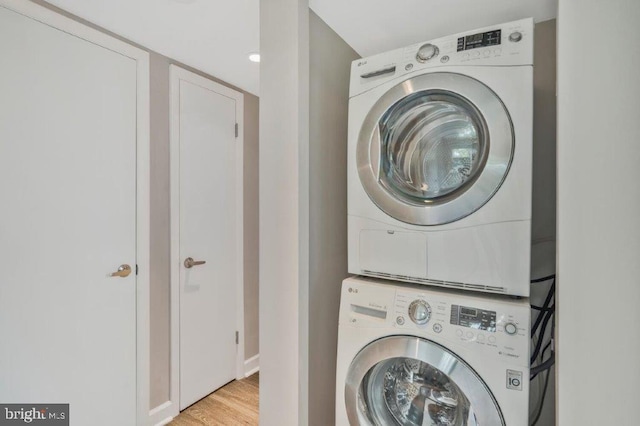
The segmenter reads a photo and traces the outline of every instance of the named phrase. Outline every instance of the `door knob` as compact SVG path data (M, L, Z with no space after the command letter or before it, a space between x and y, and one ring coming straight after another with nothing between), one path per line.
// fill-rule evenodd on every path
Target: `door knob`
M123 278L129 276L131 272L131 268L128 264L124 264L119 267L117 271L110 274L110 277L119 277Z
M202 265L206 263L206 261L195 261L193 258L189 257L187 258L186 258L184 262L184 266L187 268L192 268L193 266Z

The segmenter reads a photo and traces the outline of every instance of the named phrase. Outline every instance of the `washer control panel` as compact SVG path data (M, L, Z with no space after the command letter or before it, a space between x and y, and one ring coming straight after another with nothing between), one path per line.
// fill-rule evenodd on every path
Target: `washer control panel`
M530 327L530 308L528 300L445 289L436 289L422 285L383 283L378 280L360 277L354 277L344 280L342 291L339 323L341 327L353 327L365 330L380 329L382 335L410 335L432 340L454 350L466 350L483 353L490 357L500 359L511 365L525 368L529 367Z
M528 365L529 349L530 311L526 301L503 298L496 300L490 297L463 294L462 293L415 289L396 289L393 307L393 326L401 333L414 334L428 338L444 339L471 349L490 352L517 364Z

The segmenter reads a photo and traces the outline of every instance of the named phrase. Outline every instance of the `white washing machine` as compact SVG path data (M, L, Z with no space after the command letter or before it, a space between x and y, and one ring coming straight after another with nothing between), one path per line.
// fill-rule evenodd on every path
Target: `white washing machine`
M445 37L355 61L351 70L348 149L348 178L349 272L382 278L522 296L529 296L531 241L533 78L533 20L527 19Z
M526 300L430 287L357 277L343 281L340 311L337 367L336 426L446 425L451 426L528 426L529 376L530 308Z

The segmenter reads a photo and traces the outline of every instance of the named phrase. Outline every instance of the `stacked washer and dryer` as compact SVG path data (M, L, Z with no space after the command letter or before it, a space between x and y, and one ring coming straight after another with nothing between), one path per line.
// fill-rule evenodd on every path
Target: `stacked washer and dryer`
M531 258L533 104L533 19L527 19L446 37L355 61L351 70L348 149L348 238L349 272L360 276L344 280L340 311L337 374L336 425L439 425L528 426L530 331L529 301Z

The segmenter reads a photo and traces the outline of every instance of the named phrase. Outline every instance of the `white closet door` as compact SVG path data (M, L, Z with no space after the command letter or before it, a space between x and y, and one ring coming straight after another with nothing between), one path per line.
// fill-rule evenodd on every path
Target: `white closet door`
M180 410L185 408L232 380L236 377L237 346L236 341L238 306L237 300L239 280L238 270L241 235L238 231L238 197L242 197L242 191L238 191L238 174L242 166L236 155L238 145L235 134L236 113L240 100L226 95L231 90L183 70L174 68L172 84L176 117L172 122L179 127L174 131L177 156L171 159L179 162L178 190L179 204L179 259L178 263L180 284ZM184 262L188 259L203 263L190 266ZM235 91L232 96L243 96Z
M0 400L4 403L70 403L70 425L135 425L136 417L136 109L137 72L135 60L0 6L0 194L2 201L0 212ZM133 271L126 277L108 276L126 263Z

